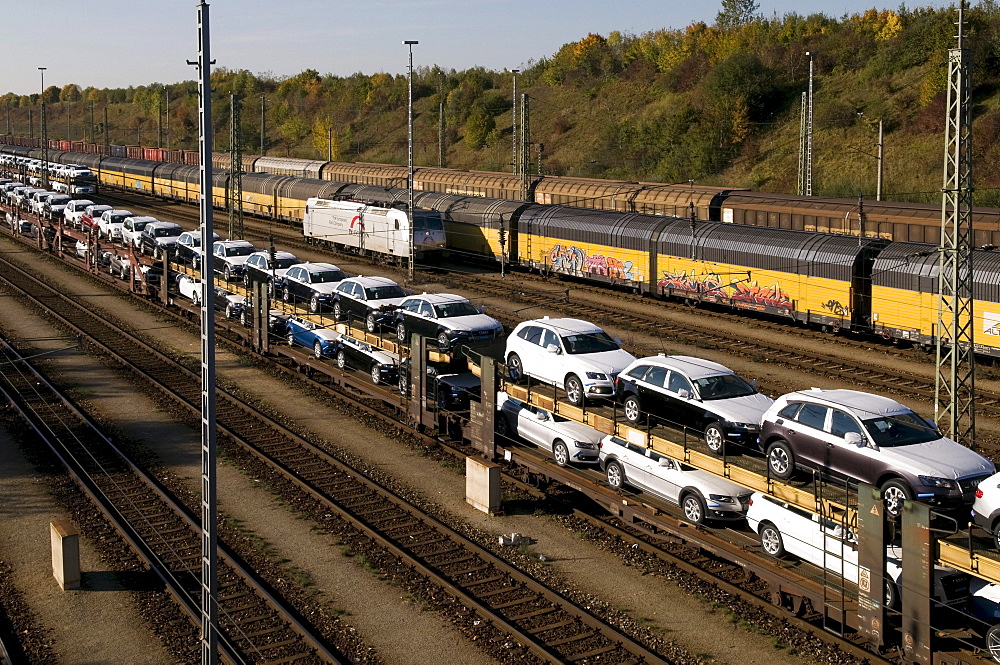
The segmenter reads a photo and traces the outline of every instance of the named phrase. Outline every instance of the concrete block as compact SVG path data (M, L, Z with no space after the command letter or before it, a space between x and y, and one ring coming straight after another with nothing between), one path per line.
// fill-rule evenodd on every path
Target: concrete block
M499 512L501 505L500 494L500 466L494 463L472 457L467 457L466 472L466 486L467 502L477 509L492 514Z
M69 520L58 520L50 523L50 533L52 556L53 573L62 590L79 589L81 577L80 568L79 531Z

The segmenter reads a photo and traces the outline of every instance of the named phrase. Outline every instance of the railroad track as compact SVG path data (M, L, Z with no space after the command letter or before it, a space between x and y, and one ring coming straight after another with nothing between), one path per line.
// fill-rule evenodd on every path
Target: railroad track
M200 614L201 531L195 517L152 479L137 468L97 428L49 383L22 363L11 347L3 344L0 354L4 361L0 373L0 390L65 466L105 516L153 570L195 623ZM298 615L284 604L256 574L242 566L228 548L220 544L219 593L220 653L232 663L295 663L299 665L342 662Z
M261 460L401 560L406 566L432 581L471 612L500 630L504 642L514 641L540 661L556 663L663 663L667 661L594 615L425 513L225 391L218 391L217 420L221 434ZM105 352L194 413L200 413L200 377L137 338L123 332L6 260L0 260L2 279Z

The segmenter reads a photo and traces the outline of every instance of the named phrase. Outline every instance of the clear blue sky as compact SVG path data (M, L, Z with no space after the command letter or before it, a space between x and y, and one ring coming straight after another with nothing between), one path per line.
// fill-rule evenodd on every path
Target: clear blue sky
M513 68L555 53L561 45L595 32L605 35L614 30L636 34L662 28L681 28L695 21L713 22L721 3L716 0L366 0L359 2L311 0L216 0L210 3L212 54L218 66L283 76L309 69L340 75L380 72L400 73L406 71L407 53L402 40L419 40L414 49L414 66L435 65L458 70L478 65L491 69ZM37 2L5 3L3 41L7 63L0 78L0 92L33 93L41 87L38 67L46 67L45 84L114 87L195 79L195 70L184 63L197 57L197 2L176 0L44 0ZM899 3L875 5L872 0L758 0L762 15L821 12L836 17L877 6L895 8ZM951 3L935 0L911 6L944 6Z

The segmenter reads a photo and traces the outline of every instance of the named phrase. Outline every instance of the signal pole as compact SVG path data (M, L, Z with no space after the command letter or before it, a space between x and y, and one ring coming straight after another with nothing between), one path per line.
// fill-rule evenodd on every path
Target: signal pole
M218 590L217 561L216 431L216 394L214 308L210 306L214 299L214 280L211 259L211 239L213 235L212 178L212 122L210 68L214 61L210 60L209 5L203 0L198 5L199 39L198 61L188 61L189 65L197 66L199 73L199 146L200 156L199 190L201 245L201 302L205 305L201 309L201 398L202 410L201 427L202 433L201 520L202 528L201 593L201 665L216 665L218 661L217 609L216 598Z
M949 437L969 447L975 447L975 367L973 323L973 266L971 209L972 205L972 146L969 95L968 52L963 43L964 0L960 0L958 20L957 48L949 50L948 67L947 119L946 123L940 259L939 331L936 352L937 368L935 392L935 419Z
M420 43L417 41L403 41L403 44L408 46L409 50L408 76L409 80L408 111L408 211L409 233L408 243L409 249L409 278L412 283L415 272L415 252L414 243L415 239L413 210L414 206L413 189L414 172L413 159L413 95L412 76L413 72L412 57L412 46Z
M242 143L241 120L241 108L240 99L235 94L231 94L231 122L230 155L231 166L227 189L229 196L229 239L244 239L244 219L242 207L243 190L242 185Z

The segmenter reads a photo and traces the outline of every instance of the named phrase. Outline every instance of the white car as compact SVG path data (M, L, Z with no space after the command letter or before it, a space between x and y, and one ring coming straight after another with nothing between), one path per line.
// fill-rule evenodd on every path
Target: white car
M680 506L685 518L692 523L701 524L709 520L742 520L752 492L737 484L710 473L693 468L677 460L661 455L650 449L629 442L617 436L608 435L603 438L600 450L600 460L610 486L619 490L626 484L642 489Z
M98 222L98 231L100 236L112 240L121 240L122 228L125 219L134 215L130 211L122 209L113 209L103 211Z
M498 412L496 422L497 433L502 437L507 438L517 436L538 447L550 451L558 466L567 466L570 462L599 463L599 453L604 435L600 432L580 423L565 418L541 408L520 401L510 397L504 392L497 392L497 406Z
M517 381L523 376L530 376L564 389L571 404L582 406L587 398L613 397L615 393L615 380L619 373L636 360L635 356L620 348L620 343L594 324L576 319L542 317L544 318L519 323L507 340L505 356L509 378Z
M180 294L192 301L193 304L200 305L201 299L201 286L202 284L200 279L195 279L184 274L180 274L177 278L177 289Z
M975 492L975 498L972 508L973 521L993 536L996 547L1000 550L1000 473L996 473L980 482Z
M68 202L64 211L64 219L67 224L77 227L81 226L81 221L87 206L94 205L92 201L84 199L75 199Z
M234 277L241 276L244 271L244 265L248 258L259 250L249 242L242 240L227 240L223 241L217 241L213 244L214 268L215 272L221 273L227 282L232 281Z
M134 216L126 219L123 223L121 232L123 244L127 245L131 244L136 250L141 246L139 241L141 233L145 226L151 222L157 221L156 218L149 216Z
M851 529L831 520L790 505L773 497L756 492L751 496L746 515L748 524L759 536L763 552L778 559L788 554L842 576L844 580L857 586L859 578L857 537ZM947 604L963 603L970 585L967 576L947 567L934 566L934 598ZM886 552L885 605L890 608L898 607L902 569L902 553L899 547L888 546Z

